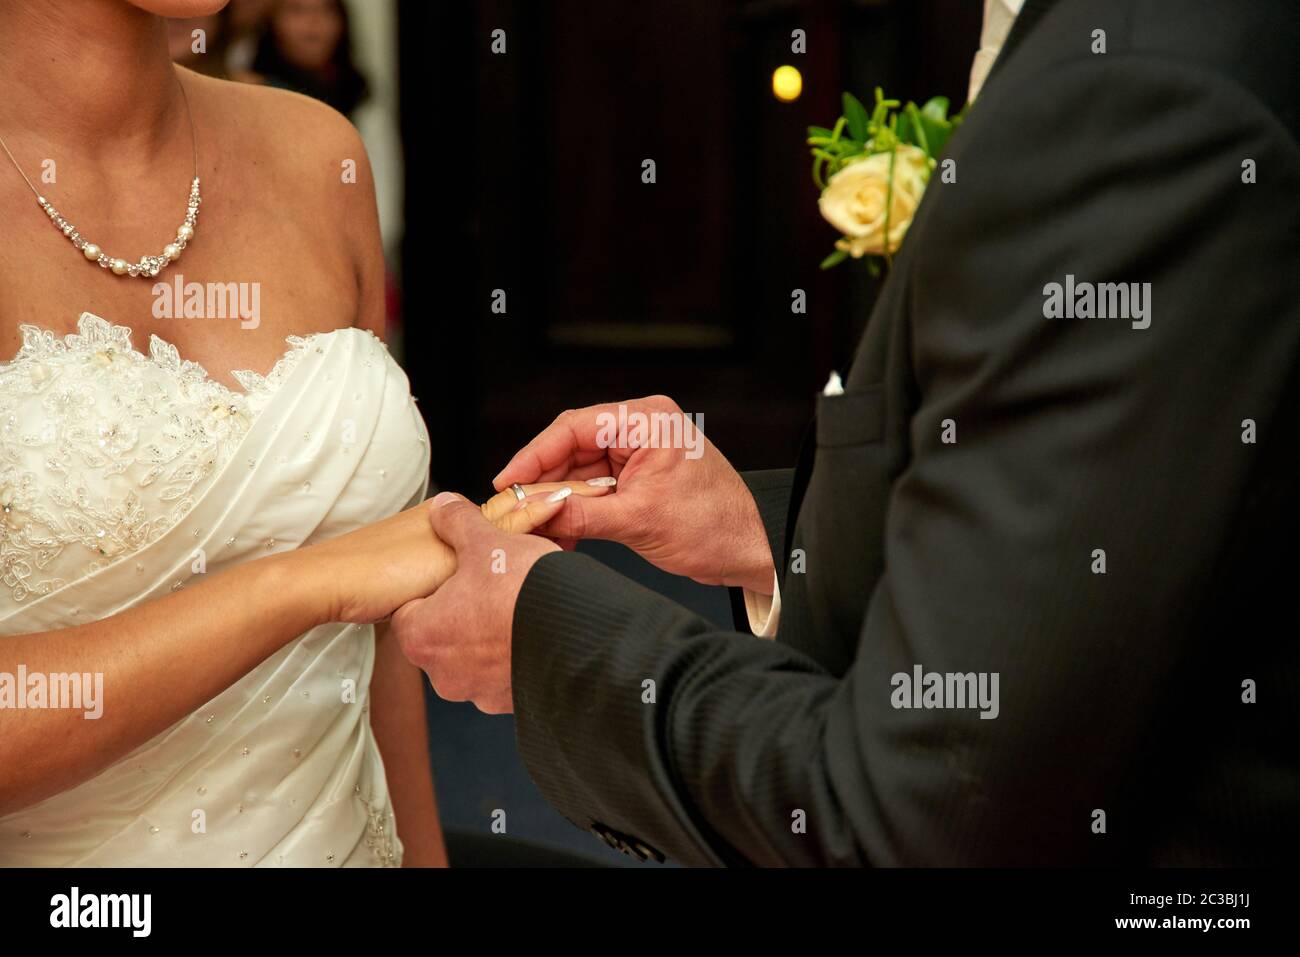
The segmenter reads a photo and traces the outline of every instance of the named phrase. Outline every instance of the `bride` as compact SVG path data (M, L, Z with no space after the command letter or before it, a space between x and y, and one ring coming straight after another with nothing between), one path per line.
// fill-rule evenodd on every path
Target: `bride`
M217 0L0 0L0 213L7 252L0 267L0 384L0 865L329 866L430 865L445 862L427 755L421 675L375 622L433 589L453 571L454 555L433 537L423 506L429 462L427 436L402 372L382 346L383 267L372 181L356 130L329 108L291 93L212 80L170 64L163 16L200 16L224 5ZM189 283L257 283L263 317L256 325L226 318L155 319L153 286L183 274ZM512 491L488 501L484 512L510 531L527 531L562 508L565 490L600 495L603 486L532 486L522 506ZM82 676L103 683L102 715L63 706L53 689ZM354 162L355 183L339 174Z

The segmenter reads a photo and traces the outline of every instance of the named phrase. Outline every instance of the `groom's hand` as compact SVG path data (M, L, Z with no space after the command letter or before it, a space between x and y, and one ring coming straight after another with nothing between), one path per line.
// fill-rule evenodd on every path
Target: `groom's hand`
M528 572L540 556L560 549L552 542L533 535L509 534L495 527L477 506L455 493L445 492L435 497L428 516L436 536L456 552L457 570L432 596L405 604L392 617L391 627L408 659L426 672L437 694L448 701L472 701L486 713L509 713L512 709L511 676L511 634L515 602Z
M767 538L753 496L727 459L694 427L675 433L691 438L677 447L636 448L610 441L610 422L627 421L634 413L671 417L663 421L684 425L682 410L668 397L657 396L566 412L517 453L493 483L500 490L514 483L587 479L599 476L616 476L617 491L601 498L572 498L565 509L538 532L560 540L598 538L621 542L661 569L708 584L739 586L770 595L775 572Z

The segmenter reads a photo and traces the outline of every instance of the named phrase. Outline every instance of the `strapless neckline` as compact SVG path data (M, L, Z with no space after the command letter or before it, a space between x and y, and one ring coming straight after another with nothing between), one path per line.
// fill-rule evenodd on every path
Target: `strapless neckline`
M146 353L134 348L131 329L83 312L76 333L62 334L32 325L21 325L22 344L12 360L0 366L0 580L8 586L14 603L54 592L65 584L98 571L156 541L185 516L238 451L263 414L292 384L307 355L319 360L336 351L349 356L383 352L382 344L368 331L350 329L286 338L287 348L265 376L248 370L233 371L239 390L211 377L201 364L183 358L176 346L154 334ZM338 372L325 372L321 385L327 388Z
M244 369L228 371L240 386L238 390L211 376L202 364L183 357L177 346L155 334L150 334L148 353L137 349L133 343L133 330L128 326L116 324L90 312L83 312L77 321L78 332L63 334L32 324L19 325L22 341L13 358L0 364L0 374L12 370L21 363L54 352L82 353L92 356L102 354L110 360L114 353L137 357L193 381L197 379L242 400L270 394L287 375L305 350L341 333L358 332L373 337L373 333L349 327L301 336L292 335L285 337L286 347L266 374Z

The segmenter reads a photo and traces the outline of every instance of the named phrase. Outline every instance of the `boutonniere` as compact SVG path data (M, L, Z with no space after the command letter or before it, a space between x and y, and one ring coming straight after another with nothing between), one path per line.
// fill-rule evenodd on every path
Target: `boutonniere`
M842 95L844 112L833 128L809 127L807 140L814 158L813 179L820 191L819 208L823 217L843 234L821 265L825 270L849 258L867 258L873 276L878 274L881 259L888 266L908 230L941 151L966 112L948 117L949 100L934 96L922 106L886 99L877 87L874 108L869 114L863 104L849 92Z

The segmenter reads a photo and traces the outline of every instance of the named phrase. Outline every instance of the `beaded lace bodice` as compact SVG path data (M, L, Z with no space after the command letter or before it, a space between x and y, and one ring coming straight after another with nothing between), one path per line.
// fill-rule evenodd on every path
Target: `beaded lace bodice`
M201 365L181 358L176 347L153 335L146 354L132 347L131 330L84 313L75 333L63 336L28 325L21 326L22 346L14 359L0 368L0 578L5 586L0 602L19 602L50 591L132 553L155 540L186 515L207 482L230 457L276 384L290 371L312 338L289 337L287 350L267 377L246 370L233 373L245 391L238 392L210 378Z

